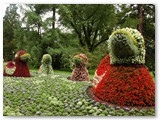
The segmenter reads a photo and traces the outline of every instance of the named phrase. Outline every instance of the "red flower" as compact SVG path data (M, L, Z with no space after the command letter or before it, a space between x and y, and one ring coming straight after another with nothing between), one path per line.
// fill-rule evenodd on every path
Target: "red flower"
M97 75L101 75L106 71L105 75L102 79L98 84L97 86L92 88L93 93L99 98L104 101L109 102L113 104L117 104L121 106L140 106L144 107L149 106L154 106L155 104L155 84L152 78L149 73L148 69L146 68L142 65L110 65L109 62L109 55L107 55L102 61L98 67L97 71Z

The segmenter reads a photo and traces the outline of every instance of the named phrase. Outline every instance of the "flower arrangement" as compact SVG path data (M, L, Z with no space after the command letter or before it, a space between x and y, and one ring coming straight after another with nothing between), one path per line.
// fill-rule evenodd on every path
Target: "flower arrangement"
M78 56L74 56L72 60L72 61L75 65L79 65L82 64L83 61L81 57Z
M15 71L16 67L10 68L6 67L6 73L9 75L13 75L13 74Z
M111 59L111 64L144 64L145 62L145 46L143 37L139 31L135 29L127 28L122 28L124 29L119 29L113 32L109 38L108 44L109 52Z
M51 58L50 54L44 54L42 58L42 62L41 60L42 64L39 69L38 73L44 76L47 75L52 74L53 73L53 69L51 63L52 65L52 56Z
M108 54L101 62L98 67L96 71L95 70L95 74L93 78L92 84L95 88L97 86L100 81L101 81L103 77L110 68L110 57Z
M31 57L30 54L27 53L22 55L21 54L20 59L25 62L29 61L30 57Z
M124 29L119 29L112 33L110 37L109 38L109 55L106 56L101 62L96 70L94 78L92 82L93 87L92 88L92 92L97 98L102 100L102 101L121 106L145 107L151 107L155 106L155 84L147 68L143 65L145 62L145 49L144 40L142 36L137 30L129 28L122 28Z
M88 64L88 59L86 55L81 53L82 54L75 55L72 59L73 65L74 63L74 68L72 72L71 77L69 77L70 80L81 81L89 81L89 75L88 71L86 67L87 62Z
M4 70L4 76L8 76L23 77L29 77L31 76L30 73L27 63L27 62L30 58L30 55L26 52L23 50L20 51L15 54L15 60L14 58L15 63L11 61L8 62Z
M103 78L98 84L97 86L92 88L93 91L96 96L104 101L121 106L142 106L140 107L154 106L155 104L155 86L154 82L148 71L143 65L111 65L110 68Z
M15 68L15 63L11 61L9 61L6 65L4 69L4 73L2 73L6 76L12 76L14 74L16 67Z

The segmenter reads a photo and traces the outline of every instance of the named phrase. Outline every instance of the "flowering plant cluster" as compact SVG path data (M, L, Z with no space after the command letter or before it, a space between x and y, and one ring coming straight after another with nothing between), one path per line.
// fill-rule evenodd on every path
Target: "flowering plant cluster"
M51 65L52 63L52 58L50 54L44 54L42 58L42 62L41 60L42 64L48 65Z
M13 61L9 61L6 65L4 69L4 73L2 73L6 76L12 76L14 73L16 69L15 64Z
M88 71L86 67L86 65L88 61L88 59L86 55L81 53L81 54L76 55L72 58L73 66L74 67L71 75L69 78L70 80L79 81L89 81L90 80Z
M5 70L8 75L13 75L15 71L16 67L10 68L6 67L6 69Z
M4 70L4 76L9 76L24 77L29 77L31 76L30 73L27 63L27 62L30 58L30 55L26 52L23 50L21 50L15 54L15 60L14 58L15 64L13 61L9 61L5 67Z
M144 64L145 62L145 46L143 37L139 31L135 29L127 28L122 28L124 29L119 29L113 32L109 38L108 44L110 57L111 57L111 64L121 64L125 63L130 64Z
M109 55L108 55L102 60L95 73L95 75L92 83L93 87L92 88L92 92L97 98L102 100L106 102L122 106L132 106L151 107L155 105L155 84L147 68L143 65L145 62L145 49L144 40L141 34L141 33L134 29L128 28L122 28L124 29L119 29L114 32L113 32L109 38L109 44L108 42L109 50Z
M23 50L21 50L15 54L15 61L22 61L27 62L30 58L31 57L30 54L29 54Z
M148 75L148 70L142 65L118 65L111 65L110 69L108 71L103 78L99 83L97 87L94 87L92 88L93 92L96 96L104 101L122 106L140 106L144 107L149 106L154 106L155 104L155 85L149 73Z
M72 59L72 61L74 64L78 64L78 65L82 63L83 61L81 57L76 55L76 57L75 55Z
M109 70L110 66L110 56L108 54L101 62L98 67L97 70L96 74L99 76L100 76L105 73L105 72Z
M52 62L52 57L48 54L44 54L42 58L42 62L41 60L42 64L39 69L38 73L44 76L50 74L54 73L53 72L53 69L51 64Z
M27 53L20 56L20 58L21 60L27 62L30 58L30 54Z
M101 81L103 77L110 68L110 57L108 54L101 62L98 67L96 71L95 70L95 74L93 78L92 84L95 88L97 86L100 81Z

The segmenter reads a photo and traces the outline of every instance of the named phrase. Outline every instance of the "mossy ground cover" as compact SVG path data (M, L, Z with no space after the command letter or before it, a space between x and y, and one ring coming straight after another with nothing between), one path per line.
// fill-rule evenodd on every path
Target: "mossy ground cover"
M119 107L115 108L111 106L106 106L103 104L95 101L90 98L86 93L86 88L92 84L89 82L76 82L68 80L67 77L70 74L65 74L66 72L55 71L55 75L54 75L47 77L39 77L37 73L35 71L31 71L31 74L35 76L33 77L24 78L22 77L4 77L3 86L3 115L6 116L147 116L151 116L155 115L155 113L154 109L147 110L143 109L139 110L135 108L131 109L123 109Z

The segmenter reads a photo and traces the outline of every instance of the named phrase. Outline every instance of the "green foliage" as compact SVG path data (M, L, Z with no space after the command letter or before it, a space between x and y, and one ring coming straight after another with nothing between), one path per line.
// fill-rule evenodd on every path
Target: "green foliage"
M12 75L13 75L16 69L16 67L10 68L6 67L5 69L7 74Z
M5 16L3 18L3 42L4 40L3 45L3 57L5 61L13 60L14 52L16 48L16 45L14 39L14 30L18 29L18 27L19 29L21 24L19 18L20 17L18 13L17 12L18 7L17 6L16 4L10 4L12 5L8 6L5 12Z
M41 58L43 54L50 54L53 59L52 66L56 69L69 69L70 65L70 59L75 55L81 53L85 53L88 57L89 61L87 65L89 69L95 69L98 65L101 59L108 54L107 43L104 42L108 40L109 36L115 28L129 27L133 28L137 28L138 20L137 5L123 5L125 4L120 5L98 4L94 5L76 4L69 5L43 4L26 4L21 6L11 4L7 9L5 15L3 19L3 35L4 39L3 46L3 54L5 62L14 58L14 51L18 51L22 49L30 53L32 57L29 62L29 66L32 67L38 68L40 65ZM145 39L146 53L146 64L150 70L154 70L155 66L154 64L155 60L155 20L155 6L150 4L143 5L144 9L143 30L143 35ZM16 12L19 7L20 11L24 17L21 19L20 15ZM54 14L58 14L58 16Z
M155 5L153 4L141 4L143 7L143 15L142 30L142 34L145 40L146 52L145 64L149 69L154 71L155 69ZM138 4L121 4L123 5L118 5L119 10L117 16L118 20L117 27L123 28L126 27L134 28L136 29L139 23L138 20L139 20L138 9Z
M136 64L144 64L145 62L145 49L144 40L141 34L135 29L127 28L122 28L124 29L119 29L113 32L109 38L109 47L111 60L111 64L120 64L124 63L131 64L131 63Z
M100 4L102 5L97 4L93 5L89 5L81 4L82 5L77 4L74 4L70 5L60 5L59 8L60 8L58 12L59 12L60 16L60 23L68 28L70 28L74 30L72 31L76 34L79 41L79 44L84 48L88 48L86 49L90 52L93 52L97 46L106 41L114 26L116 22L115 18L114 7L115 6L107 4L109 5Z
M41 62L42 52L41 53L42 49L40 47L36 46L32 46L29 53L30 53L31 56L34 56L30 59L29 64L34 68L38 68L36 67L40 66ZM35 56L37 57L34 57Z

